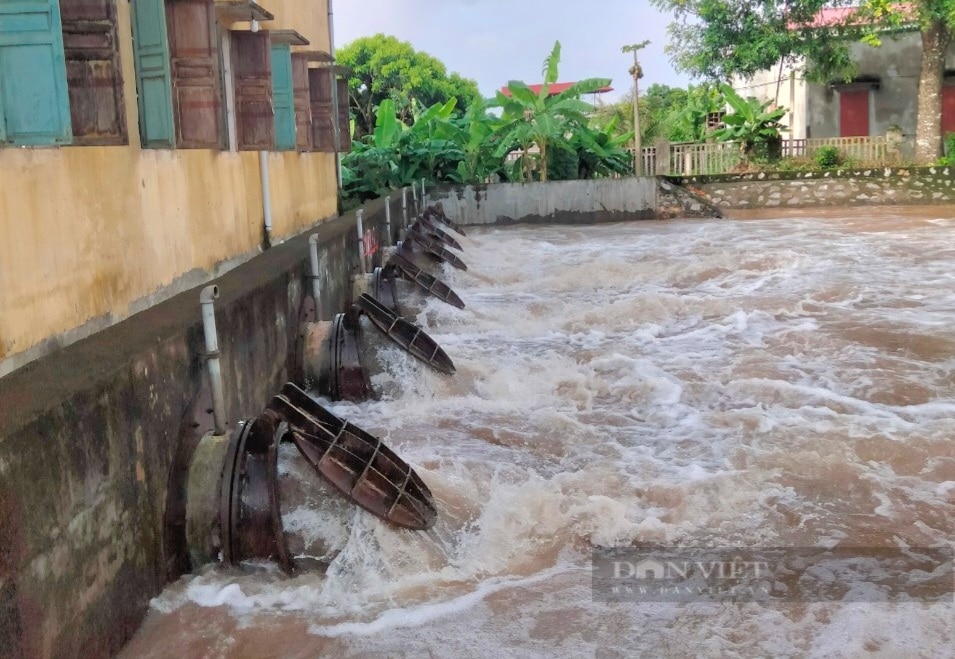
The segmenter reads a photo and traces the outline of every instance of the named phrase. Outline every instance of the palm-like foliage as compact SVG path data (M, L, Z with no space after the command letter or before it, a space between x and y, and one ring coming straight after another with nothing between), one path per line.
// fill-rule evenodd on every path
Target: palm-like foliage
M523 158L527 157L527 146L536 145L539 150L541 181L548 180L547 156L549 147L554 146L568 150L573 150L566 136L577 127L586 126L588 122L587 115L593 110L593 106L579 99L582 95L595 92L610 83L609 79L593 78L578 82L559 94L550 96L550 86L557 82L561 50L561 44L557 40L551 53L545 60L543 69L544 81L539 93L535 94L528 85L520 81L510 81L507 86L511 96L498 92L495 105L501 107L503 124L500 130L501 140L496 153L502 157L516 147L523 149Z
M557 79L560 51L559 41L545 62L543 87L538 95L522 82L510 82L511 98L501 94L492 102L474 101L462 115L454 99L423 108L411 100L412 125L407 125L398 118L407 114L390 98L383 99L375 110L376 124L343 158L344 195L353 203L381 196L423 178L433 183L484 183L499 175L512 180L529 180L531 171L528 149L537 145L541 180L549 179L548 160L560 161L561 175L571 178L629 174L633 168L627 148L633 133L617 135L616 121L601 128L589 127L591 106L579 99L581 95L593 92L610 83L608 79L592 79L579 82L560 94L552 96L548 92ZM518 148L522 149L525 156L512 164L506 163L506 155ZM489 113L488 107L503 107L501 119Z
M723 118L725 127L714 132L715 138L725 141L739 141L744 158L753 155L761 148L766 149L770 156L775 155L777 145L781 145L781 131L788 129L779 122L787 112L786 108L770 109L771 102L761 102L752 97L744 99L728 85L722 84L720 88L725 100L734 111Z
M633 157L628 147L633 142L634 131L616 135L617 121L616 116L601 129L591 128L584 126L574 132L571 142L575 149L579 160L578 178L591 178L595 176L627 175L633 172Z

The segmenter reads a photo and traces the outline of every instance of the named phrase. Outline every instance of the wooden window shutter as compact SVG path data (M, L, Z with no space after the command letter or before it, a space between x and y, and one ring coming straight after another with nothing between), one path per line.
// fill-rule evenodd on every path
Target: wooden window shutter
M164 0L134 0L131 4L133 17L135 66L136 70L140 130L142 146L148 148L172 147L174 142L174 126L172 104L170 62Z
M272 99L271 64L271 45L268 31L262 30L257 32L245 31L232 31L232 57L236 114L238 150L271 150L274 145L274 125Z
M339 132L340 146L339 151L344 152L349 152L352 146L350 112L350 100L348 78L340 78L337 82L338 87L337 91L339 107Z
M74 144L97 145L118 145L127 143L122 71L120 63L115 0L60 0L64 45Z
M303 54L292 54L292 72L296 134L296 148L300 151L307 151L312 150L312 115L310 101L310 92L308 62L307 56Z
M335 153L334 120L332 89L332 76L330 68L317 68L308 70L309 82L310 101L312 116L312 136L314 147L318 152Z
M169 34L173 109L175 121L177 146L184 148L219 148L221 141L221 101L218 48L214 3L210 0L168 0L166 7Z
M57 0L33 0L17 2L0 2L0 143L16 145L43 145L68 144L71 140L71 126L60 12Z
M275 148L279 150L294 150L296 146L296 131L290 46L286 44L273 44L271 48L272 60L272 85L275 131Z

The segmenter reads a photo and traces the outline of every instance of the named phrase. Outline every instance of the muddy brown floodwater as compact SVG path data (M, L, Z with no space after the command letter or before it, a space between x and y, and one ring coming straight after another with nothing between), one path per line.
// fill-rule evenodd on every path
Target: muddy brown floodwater
M454 359L458 372L453 379L419 370L398 351L386 355L402 393L384 401L333 405L335 412L381 436L419 471L436 496L441 519L431 533L396 532L360 510L315 499L285 513L285 525L327 547L328 573L285 578L267 565L241 572L211 568L173 584L154 601L148 618L124 657L285 657L342 656L475 657L632 656L955 657L953 600L928 602L599 603L591 591L591 547L653 544L747 547L926 547L952 543L955 516L955 208L933 208L782 212L773 218L655 222L578 227L474 228L463 242L471 272L446 271L446 278L468 303L465 311L431 301L417 319ZM287 453L282 466L284 478L300 477Z

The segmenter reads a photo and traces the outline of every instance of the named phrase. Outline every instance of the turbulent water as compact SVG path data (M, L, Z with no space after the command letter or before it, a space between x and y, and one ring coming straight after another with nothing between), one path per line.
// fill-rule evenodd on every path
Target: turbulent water
M430 301L418 319L457 363L453 380L417 368L399 351L387 356L405 391L393 400L332 406L337 413L377 434L416 467L435 495L441 518L430 533L397 532L350 505L287 512L286 527L329 544L334 553L328 573L285 578L272 569L248 574L212 569L172 585L156 600L146 624L126 650L126 656L406 656L415 657L692 656L955 657L955 607L950 603L598 603L591 592L591 548L635 544L744 546L930 546L951 543L955 526L955 232L953 208L896 211L865 210L759 219L647 222L586 227L522 227L474 229L464 241L470 272L445 271L446 278L468 303L466 311ZM287 454L282 473L295 476Z

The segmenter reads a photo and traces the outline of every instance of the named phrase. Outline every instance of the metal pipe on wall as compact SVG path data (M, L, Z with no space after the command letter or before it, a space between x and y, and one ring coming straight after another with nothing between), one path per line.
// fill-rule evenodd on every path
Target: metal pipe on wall
M262 199L264 218L264 225L266 245L271 245L272 231L272 217L269 167L267 151L259 151L260 178L262 191Z
M385 200L385 215L386 241L386 246L391 246L393 238L391 223L391 196L387 196Z
M367 274L365 248L364 249L363 208L356 211L356 225L358 237L359 260L360 264L360 274Z
M405 239L408 225L408 210L407 187L403 187L401 191L402 195L402 214L403 218L402 229L400 233L400 237L402 241Z
M333 129L336 159L337 178L339 193L339 198L343 185L343 171L341 153L341 138L339 128L339 123L336 119L333 123ZM329 52L332 58L334 65L335 53L335 44L333 0L327 0L327 13L329 41ZM329 67L329 74L331 78L332 101L335 114L333 116L338 117L340 99L338 99L337 84L335 77L335 69L333 65Z
M319 268L319 261L318 250L319 238L318 234L314 234L309 237L309 248L310 276L313 300L315 305L316 320L321 320L321 308L320 304L321 292L321 286Z
M200 300L206 353L204 355L210 380L212 399L214 426L214 435L221 436L226 434L224 394L215 316L214 301L219 295L218 285L211 285L204 288L200 294Z

